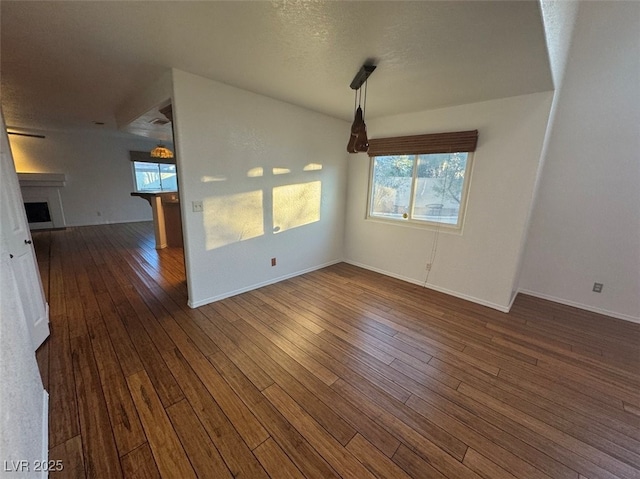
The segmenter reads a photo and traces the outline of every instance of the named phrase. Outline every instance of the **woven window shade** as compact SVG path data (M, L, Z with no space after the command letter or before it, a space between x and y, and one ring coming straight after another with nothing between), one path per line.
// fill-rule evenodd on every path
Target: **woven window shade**
M369 143L368 156L408 155L465 152L472 152L476 149L478 137L478 130L467 131L418 135L398 137L394 137L374 139L369 139Z

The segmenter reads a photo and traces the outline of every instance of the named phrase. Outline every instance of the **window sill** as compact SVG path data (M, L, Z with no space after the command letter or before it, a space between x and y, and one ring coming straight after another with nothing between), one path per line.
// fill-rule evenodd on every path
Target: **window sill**
M449 224L439 223L430 223L405 219L388 219L380 217L368 216L364 220L368 222L378 223L390 226L395 226L412 229L427 230L456 235L461 236L463 232L463 225L458 226Z

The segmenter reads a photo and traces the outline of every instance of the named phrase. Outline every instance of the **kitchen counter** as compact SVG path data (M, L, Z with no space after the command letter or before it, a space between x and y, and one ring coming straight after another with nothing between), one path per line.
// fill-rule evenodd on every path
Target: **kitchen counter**
M162 191L134 191L130 195L140 197L148 201L152 208L156 246L156 249L161 249L167 247L182 247L183 245L181 216L179 195L177 191L172 192Z

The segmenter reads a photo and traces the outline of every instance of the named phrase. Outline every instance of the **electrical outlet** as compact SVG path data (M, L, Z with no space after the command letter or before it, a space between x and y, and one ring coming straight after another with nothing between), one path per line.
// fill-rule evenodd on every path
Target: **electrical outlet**
M601 293L603 289L603 285L604 284L595 282L593 286L592 291L597 293Z
M426 266L426 271L430 271L432 266L432 263L427 263Z
M277 262L276 258L271 258L271 264L272 268L274 266L276 266Z
M203 202L201 201L192 201L192 211L195 212L203 212Z

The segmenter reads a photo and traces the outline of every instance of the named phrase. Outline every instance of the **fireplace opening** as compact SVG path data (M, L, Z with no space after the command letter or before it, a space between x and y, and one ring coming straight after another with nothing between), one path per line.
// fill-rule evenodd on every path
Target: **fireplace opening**
M28 223L39 223L52 222L49 209L47 202L24 202Z

